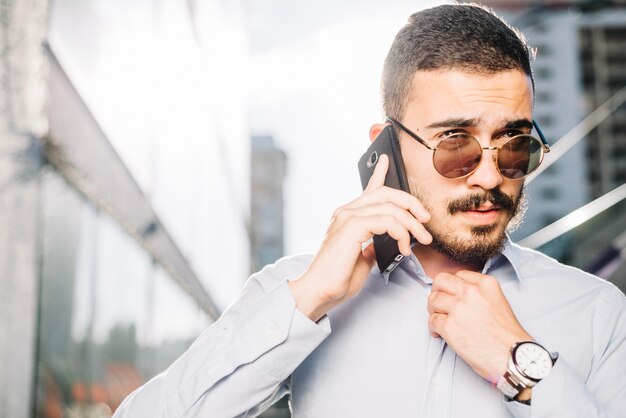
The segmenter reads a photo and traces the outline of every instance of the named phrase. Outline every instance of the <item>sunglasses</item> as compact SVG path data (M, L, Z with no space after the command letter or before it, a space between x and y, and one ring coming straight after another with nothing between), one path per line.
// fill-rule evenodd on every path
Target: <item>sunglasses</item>
M499 147L482 147L479 141L474 137L465 133L453 133L442 140L434 147L429 146L427 142L422 139L398 121L388 117L386 121L403 131L412 138L429 149L433 151L433 164L438 173L447 178L454 179L465 177L473 173L480 164L484 150L496 150L495 162L500 173L505 177L511 179L522 179L536 170L543 161L544 154L551 151L544 136L536 122L532 122L541 140L527 134L522 134L511 137Z

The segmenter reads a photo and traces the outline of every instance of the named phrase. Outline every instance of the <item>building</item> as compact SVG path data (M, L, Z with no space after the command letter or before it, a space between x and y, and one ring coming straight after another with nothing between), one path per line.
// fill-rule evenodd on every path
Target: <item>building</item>
M535 119L543 131L550 144L554 144L583 118L587 111L582 100L583 88L580 82L580 72L577 29L572 23L570 14L565 13L525 19L526 9L514 10L506 8L502 13L507 20L517 25L537 51L537 56L533 66L536 87L535 108ZM586 177L587 164L585 144L581 142L562 157L527 186L529 205L524 222L518 231L513 235L514 239L522 238L548 225L581 206L590 200ZM546 161L552 158L552 154L546 154Z
M277 147L272 136L252 136L251 167L251 176L250 180L251 188L251 239L250 243L251 257L250 264L252 273L258 271L266 265L274 262L284 255L284 195L283 184L286 174L287 157L285 152ZM284 397L260 416L264 418L285 418L291 416L288 405L288 397Z
M580 58L583 84L587 106L593 109L599 107L619 90L626 87L626 6L620 10L589 15L581 22L579 31L580 45ZM592 197L597 198L626 182L626 106L622 105L594 130L589 134L587 154L588 167L587 174Z
M2 5L0 87L0 243L0 353L4 360L0 368L0 417L108 417L129 392L165 368L211 323L237 294L249 271L248 203L249 199L249 137L243 87L239 84L247 54L247 39L239 1L118 3L114 4L88 0L49 3L17 1Z
M287 158L285 152L278 148L271 136L252 136L251 172L251 252L251 272L256 272L266 265L274 262L284 255L284 203L283 182L286 175L286 166Z
M616 95L626 87L626 4L618 1L563 1L532 3L521 1L491 1L485 2L524 32L538 53L534 68L537 87L535 108L536 118L552 144L577 125L581 120ZM548 225L592 200L600 197L626 183L626 104L612 100L612 110L589 132L587 136L529 185L530 207L523 227L513 235L515 239L522 238ZM611 247L615 239L626 230L626 216L621 202L600 215L545 245L542 250L565 262L584 268L594 265L594 256ZM615 271L609 279L622 287L626 288L626 265Z

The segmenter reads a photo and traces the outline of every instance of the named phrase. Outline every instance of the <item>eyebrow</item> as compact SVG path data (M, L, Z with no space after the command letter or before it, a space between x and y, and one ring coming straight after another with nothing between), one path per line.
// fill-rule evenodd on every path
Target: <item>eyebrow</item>
M441 121L435 122L427 126L427 128L435 129L436 128L449 128L453 127L457 128L474 127L480 125L480 119L474 118L469 119L457 118L452 118ZM533 122L527 119L518 119L516 120L510 121L505 124L504 129L520 129L524 128L531 129L533 128Z
M427 126L427 128L439 128L460 127L473 127L478 125L479 119L471 118L473 119L451 118L453 119L448 119L441 121L435 122Z
M527 119L519 119L517 120L511 121L506 123L505 128L506 129L520 129L525 128L531 130L532 130L533 126L533 122Z

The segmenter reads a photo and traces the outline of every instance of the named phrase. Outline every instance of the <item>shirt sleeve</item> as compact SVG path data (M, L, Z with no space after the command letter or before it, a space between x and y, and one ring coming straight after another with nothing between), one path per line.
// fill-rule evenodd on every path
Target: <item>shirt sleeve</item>
M607 286L597 301L597 310L593 321L594 345L591 371L588 376L579 376L564 358L559 358L548 376L536 385L532 391L532 405L528 406L512 401L506 403L508 411L517 418L528 417L539 418L547 417L588 418L614 418L623 417L626 410L626 300L621 292L613 286Z
M125 418L147 416L158 418L229 417L245 417L256 416L288 392L288 378L292 372L330 333L330 325L326 316L316 324L298 310L286 280L297 276L286 269L279 264L265 269L250 279L238 299L217 322L203 332L190 348L165 371L128 396L115 413L115 418Z

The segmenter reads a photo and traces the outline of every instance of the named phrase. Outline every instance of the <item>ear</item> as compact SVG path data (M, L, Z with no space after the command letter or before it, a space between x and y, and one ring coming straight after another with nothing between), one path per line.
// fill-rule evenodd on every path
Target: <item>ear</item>
M373 142L384 128L388 125L386 124L374 124L370 129L369 134L371 143L372 142Z

